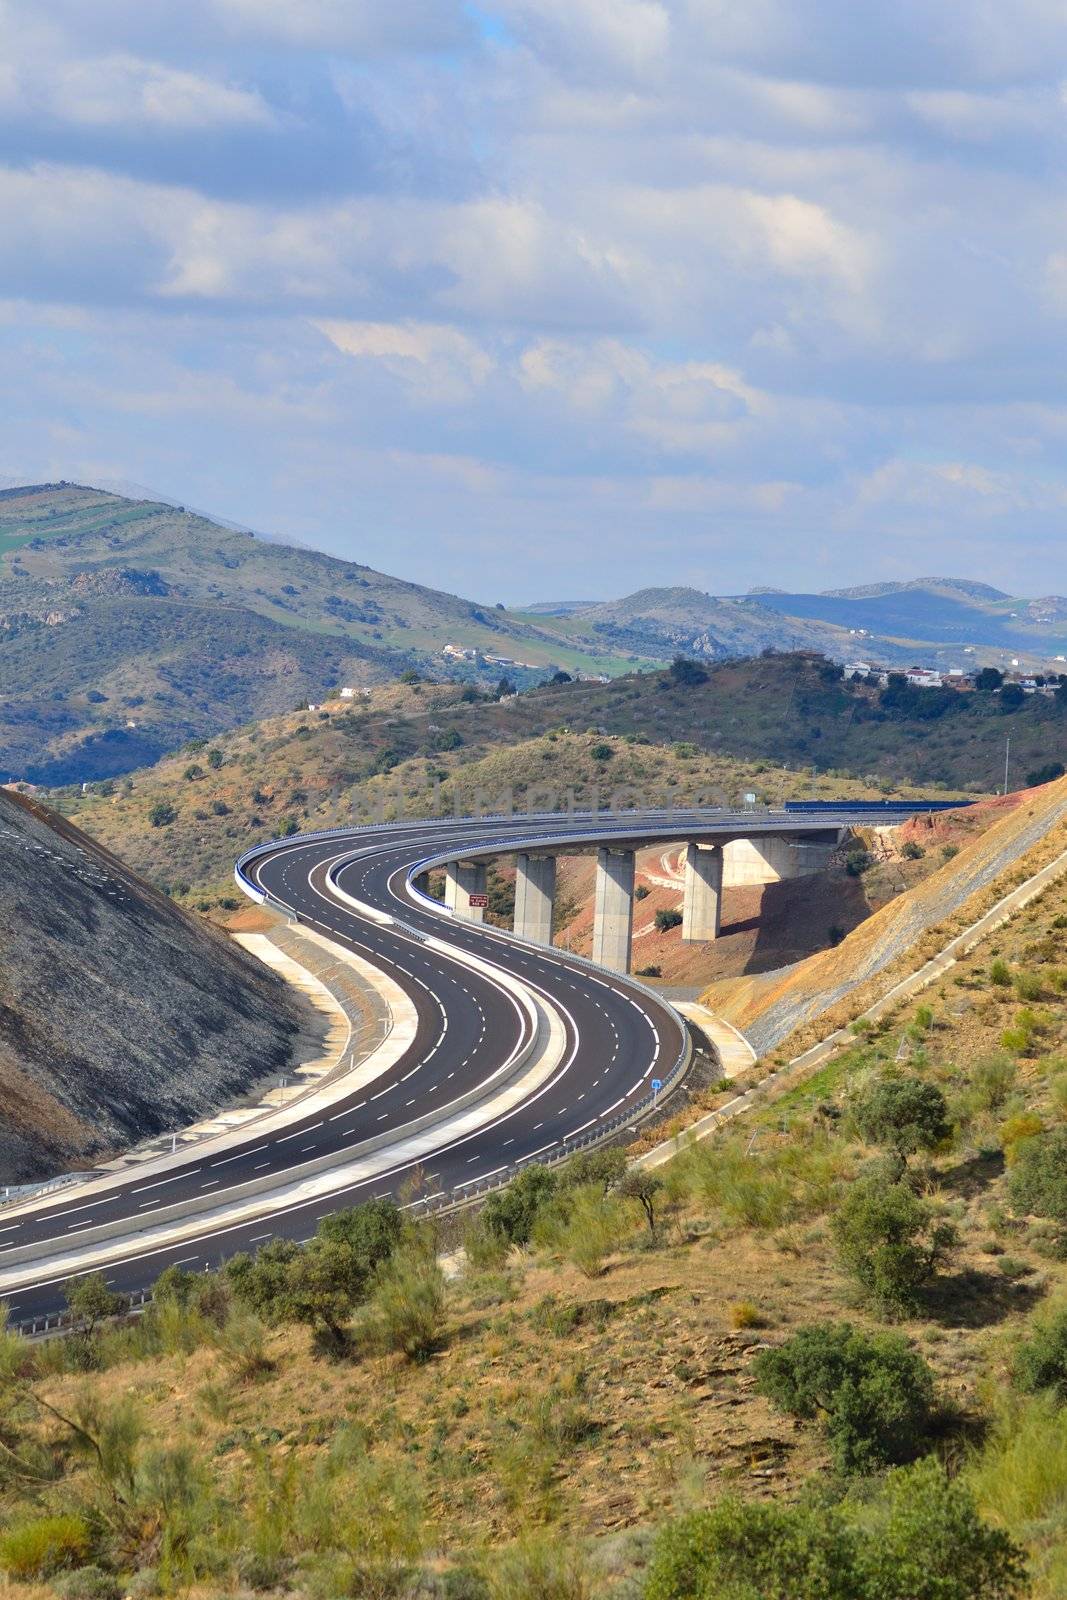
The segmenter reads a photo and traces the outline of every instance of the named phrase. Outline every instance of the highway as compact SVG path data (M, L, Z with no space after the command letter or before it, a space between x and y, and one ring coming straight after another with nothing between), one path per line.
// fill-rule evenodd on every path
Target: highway
M474 1186L505 1178L526 1161L552 1158L570 1143L588 1140L610 1124L647 1113L652 1079L670 1080L688 1054L685 1025L673 1008L640 985L554 948L530 945L484 925L453 919L417 891L411 882L429 860L506 852L522 844L565 849L609 841L640 845L694 838L710 840L846 826L854 819L847 806L815 819L777 813L715 812L495 818L412 822L277 842L242 858L237 879L249 894L265 899L370 962L404 989L418 1016L413 1040L382 1077L338 1097L328 1114L296 1111L282 1129L193 1147L156 1169L134 1169L54 1193L45 1200L0 1208L0 1291L15 1325L56 1313L64 1305L63 1284L73 1272L96 1270L100 1228L119 1230L106 1244L105 1277L122 1294L143 1291L171 1263L202 1271L272 1238L308 1239L323 1214L385 1194L412 1206L431 1196L457 1201ZM491 1079L530 1042L531 1016L515 997L518 986L549 1002L563 1024L563 1047L549 1076L522 1103L458 1138L447 1138L418 1169L419 1194L411 1200L415 1163L404 1156L348 1186L298 1202L266 1191L254 1219L228 1220L222 1213L268 1179L290 1187L325 1156L339 1161L370 1138L401 1145L412 1120L440 1112ZM190 1216L179 1240L153 1237L154 1214L188 1207ZM81 1251L85 1260L72 1270L69 1255Z

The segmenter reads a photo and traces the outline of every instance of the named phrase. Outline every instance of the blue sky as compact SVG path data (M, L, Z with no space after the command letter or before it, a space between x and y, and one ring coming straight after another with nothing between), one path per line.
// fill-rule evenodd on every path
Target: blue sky
M179 0L0 0L0 348L6 397L0 477L133 481L262 530L489 601L610 596L661 582L736 593L756 584L814 588L931 573L970 575L1022 594L1067 592L1064 369L1067 365L1067 10L1051 0L678 0Z

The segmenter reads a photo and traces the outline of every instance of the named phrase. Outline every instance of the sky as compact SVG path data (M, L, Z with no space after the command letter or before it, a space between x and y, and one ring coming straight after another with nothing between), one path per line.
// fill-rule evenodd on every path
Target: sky
M1067 194L1067 7L1050 0L387 0L0 0L0 475L6 481L133 482L245 525L487 602L615 597L649 585L689 584L723 595L762 585L806 590L930 574L975 577L1017 594L1067 593Z

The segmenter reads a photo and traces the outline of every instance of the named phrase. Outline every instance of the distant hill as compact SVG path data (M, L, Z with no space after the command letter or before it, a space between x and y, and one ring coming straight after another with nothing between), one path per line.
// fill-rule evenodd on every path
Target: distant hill
M624 665L601 649L574 648L501 610L378 573L363 564L267 540L163 502L134 499L66 483L0 490L0 779L57 783L112 776L156 759L191 736L208 734L321 697L331 685L381 683L415 666L495 682L504 669L523 682L549 667L597 673ZM442 656L446 644L530 664L525 667Z
M1006 735L1011 734L1010 785L1017 787L1050 763L1067 762L1067 702L1036 696L1003 710L999 695L920 689L902 703L813 655L771 655L709 665L704 682L678 684L670 672L645 672L604 682L545 684L505 701L474 698L458 685L394 685L377 688L357 706L335 703L314 715L289 713L221 736L206 749L187 749L125 779L52 795L56 804L147 876L207 910L232 897L232 862L248 846L286 831L325 828L394 816L597 805L735 804L746 791L774 805L789 797L931 793L990 793L1003 779ZM172 821L153 826L153 807L161 801Z
M0 790L0 951L0 1184L33 1181L197 1119L289 1064L300 1032L319 1026L290 988L214 929L174 905L69 822L17 794Z
M984 664L1009 665L1014 657L1036 668L1067 652L1067 600L1057 596L1015 600L990 586L964 579L936 577L813 593L788 592L761 587L744 596L717 597L689 587L653 588L560 617L556 623L576 643L597 640L603 647L648 658L680 651L707 659L759 653L762 649L815 649L845 664L873 660L893 666L918 662L945 667Z

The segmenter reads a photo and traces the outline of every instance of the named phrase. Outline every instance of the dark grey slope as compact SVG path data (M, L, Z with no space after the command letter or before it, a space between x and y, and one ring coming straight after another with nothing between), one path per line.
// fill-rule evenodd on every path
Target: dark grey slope
M191 1121L245 1092L268 1073L285 1067L319 1022L287 986L218 932L175 907L73 826L19 795L0 791L0 1182L30 1181Z

